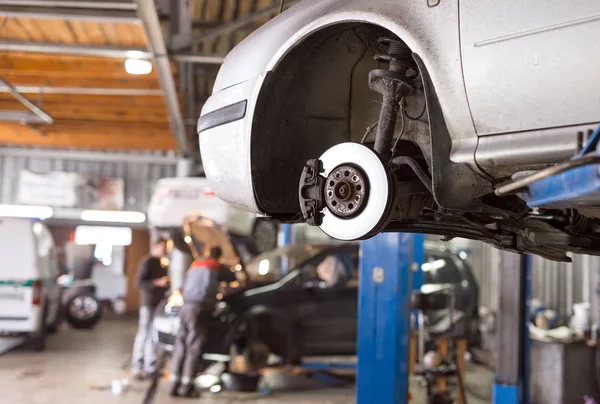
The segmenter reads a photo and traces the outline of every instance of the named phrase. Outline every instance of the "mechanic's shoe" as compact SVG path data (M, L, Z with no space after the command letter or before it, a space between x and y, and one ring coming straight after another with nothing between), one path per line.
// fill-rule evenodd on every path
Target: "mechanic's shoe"
M175 397L180 397L179 391L180 387L180 383L178 382L173 382L171 385L169 392L170 396Z
M181 385L181 386L178 392L181 397L192 398L196 398L200 397L200 393L193 384L184 384L186 385Z
M133 372L133 380L136 381L143 381L145 379L144 374L140 371L137 371Z

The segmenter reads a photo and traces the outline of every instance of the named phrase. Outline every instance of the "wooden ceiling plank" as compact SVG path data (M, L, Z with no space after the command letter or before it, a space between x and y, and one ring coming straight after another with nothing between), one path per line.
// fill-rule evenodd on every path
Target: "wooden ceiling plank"
M77 43L84 44L99 44L97 45L104 44L96 38L93 37L90 33L91 29L87 29L93 24L87 24L81 21L72 21L68 22L71 29L76 38Z
M157 108L164 107L164 102L162 98L157 96L152 97L144 96L117 96L95 95L76 95L54 94L45 94L43 97L43 105L49 105L53 103L64 104L71 106L76 105L89 105L97 108L101 108L105 107L110 108L116 105L126 105L132 108L138 107L143 108ZM0 93L0 101L5 100L12 100L11 95L7 93ZM34 101L38 98L32 94L28 94L26 97Z
M133 108L127 108L127 105L116 106L112 108L99 109L88 106L66 106L43 104L44 110L56 120L84 120L90 124L105 122L112 122L116 120L125 125L134 125L140 123L149 123L164 124L168 123L168 117L164 112L164 108L160 109L155 108L151 109ZM11 102L0 101L0 111L27 111Z
M29 54L23 54L19 55L13 52L7 53L0 53L0 70L9 70L22 71L31 74L37 73L63 75L64 73L76 76L87 76L91 78L95 76L106 77L118 76L128 77L134 81L134 77L126 73L123 60L119 59L80 57L57 57L53 55ZM158 79L155 71L143 77Z
M15 86L23 85L28 86L70 87L81 88L91 87L100 88L126 88L137 89L158 90L161 88L155 79L146 79L142 76L117 78L103 77L76 77L70 76L64 77L59 77L52 75L45 75L41 76L24 72L5 71L1 76Z
M32 40L36 39L36 37L35 33L37 33L37 29L35 29L30 25L25 26L24 21L20 21L22 20L18 18L10 18L9 20L16 28L17 26L20 31L21 37L28 40Z
M239 10L239 14L240 16L244 16L249 14L253 11L252 8L252 0L238 0L240 1Z
M75 39L69 28L66 23L66 21L58 20L42 20L41 25L49 27L56 36L58 42L71 43L69 44L75 43Z
M106 45L105 36L100 23L92 21L84 23L84 22L79 21L77 22L81 27L82 31L85 31L86 36L88 43L102 45Z
M219 21L219 15L222 4L222 2L220 1L213 1L207 0L206 9L206 21Z
M16 128L12 131L5 131L4 127L0 125L0 144L14 146L24 146L58 148L72 148L106 150L150 150L163 151L176 150L177 146L171 136L153 136L149 134L133 136L127 133L120 132L116 134L108 136L106 134L98 133L91 134L83 133L44 132L45 136L34 130L26 127Z
M119 36L115 28L114 24L105 23L101 25L105 35L105 43L108 45L117 45L120 43Z

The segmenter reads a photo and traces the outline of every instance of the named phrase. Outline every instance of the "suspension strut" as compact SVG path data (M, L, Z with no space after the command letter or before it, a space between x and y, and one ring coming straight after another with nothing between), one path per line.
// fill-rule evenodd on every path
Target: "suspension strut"
M389 69L374 69L369 74L369 85L372 90L382 94L383 98L375 141L375 149L385 162L389 161L391 154L391 147L394 135L400 99L413 94L415 90L412 82L416 75L408 75L414 65L410 48L401 40L384 37L379 39L379 43L388 47L388 55L375 55L375 60L389 63Z

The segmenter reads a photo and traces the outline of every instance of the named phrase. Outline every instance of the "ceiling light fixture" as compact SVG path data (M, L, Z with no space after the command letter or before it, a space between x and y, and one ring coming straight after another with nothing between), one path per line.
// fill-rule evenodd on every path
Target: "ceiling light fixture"
M53 216L54 212L52 208L47 206L21 205L6 205L2 204L0 207L0 216L7 217L15 217L28 218L45 219L49 218Z
M152 62L145 59L130 58L125 60L125 69L128 74L135 75L149 75L152 71Z
M84 210L81 214L81 220L93 222L129 223L142 223L146 221L146 216L144 213L135 211L119 211L97 210Z

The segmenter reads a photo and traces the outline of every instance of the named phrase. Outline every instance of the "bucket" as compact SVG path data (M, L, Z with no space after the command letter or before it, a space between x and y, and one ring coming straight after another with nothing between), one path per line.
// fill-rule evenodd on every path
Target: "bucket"
M591 327L591 305L588 303L577 303L573 305L573 315L571 323L571 328L577 333L581 334L585 333L589 331Z

